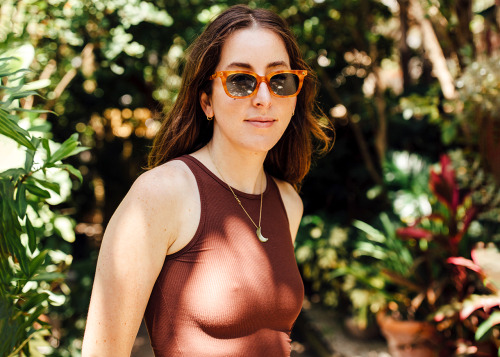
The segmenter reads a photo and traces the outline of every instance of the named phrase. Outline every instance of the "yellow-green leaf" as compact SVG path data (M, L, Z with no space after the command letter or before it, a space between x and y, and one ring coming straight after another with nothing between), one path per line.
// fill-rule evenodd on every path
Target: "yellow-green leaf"
M26 232L28 235L28 246L32 254L36 249L36 233L34 228L31 222L27 216L26 217Z

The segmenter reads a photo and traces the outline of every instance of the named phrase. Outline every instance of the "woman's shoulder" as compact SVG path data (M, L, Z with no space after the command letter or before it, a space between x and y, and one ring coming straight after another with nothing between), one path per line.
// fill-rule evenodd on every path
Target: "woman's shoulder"
M189 187L193 180L193 176L189 168L181 161L177 160L173 160L148 170L141 174L135 181L130 189L130 193L135 194L151 196L151 198L169 196L174 197L178 194L185 193L185 189Z
M183 162L176 160L158 166L143 173L137 178L127 194L122 204L125 215L121 215L122 221L134 220L136 216L142 217L139 223L150 232L150 239L157 239L159 244L166 244L166 251L169 255L175 250L179 250L190 241L198 222L192 219L200 209L196 180L189 169Z

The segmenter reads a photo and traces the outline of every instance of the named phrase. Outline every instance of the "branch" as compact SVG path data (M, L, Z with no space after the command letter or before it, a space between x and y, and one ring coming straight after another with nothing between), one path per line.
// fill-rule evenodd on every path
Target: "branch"
M454 99L458 97L457 91L456 91L453 78L447 66L445 57L435 32L430 21L425 16L420 0L410 0L411 13L412 13L419 24L423 35L423 44L424 48L428 54L428 57L433 67L433 72L440 84L443 94L446 99Z
M53 73L56 69L56 61L52 58L47 64L44 69L40 75L39 80L48 79ZM33 108L32 107L34 102L34 96L31 96L25 99L24 103L23 108L28 110Z
M77 73L77 68L74 67L66 73L57 85L53 92L54 92L54 96L51 100L47 102L44 109L48 110L53 106L55 102L60 96L76 75ZM87 44L82 50L80 56L85 57L85 58L91 56L94 46L93 44ZM42 114L40 117L45 119L47 114Z

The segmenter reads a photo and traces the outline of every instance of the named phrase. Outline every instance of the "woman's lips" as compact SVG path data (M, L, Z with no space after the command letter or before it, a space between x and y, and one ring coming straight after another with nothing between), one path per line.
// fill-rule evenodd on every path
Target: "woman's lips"
M255 127L260 128L267 128L272 126L276 120L272 118L251 118L244 121Z

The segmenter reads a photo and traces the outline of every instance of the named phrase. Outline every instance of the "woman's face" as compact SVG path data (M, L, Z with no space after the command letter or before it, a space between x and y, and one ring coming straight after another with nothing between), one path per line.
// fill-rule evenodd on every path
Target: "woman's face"
M201 104L207 116L215 116L214 123L214 145L222 141L226 148L256 152L267 152L278 142L290 122L296 103L296 97L280 98L271 94L269 89L265 82L260 83L256 93L251 97L240 99L231 98L225 92L220 78L215 78L212 82L212 92L210 97L203 93L201 97ZM237 31L229 36L222 48L221 55L216 71L252 71L261 76L277 71L290 69L290 60L283 41L279 36L270 30L257 27Z

